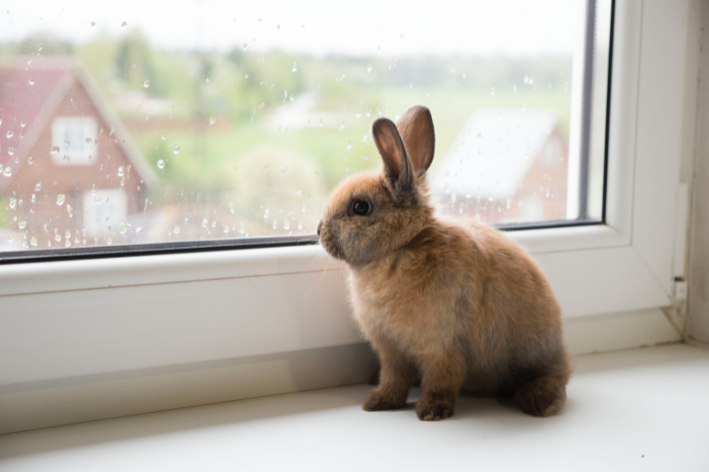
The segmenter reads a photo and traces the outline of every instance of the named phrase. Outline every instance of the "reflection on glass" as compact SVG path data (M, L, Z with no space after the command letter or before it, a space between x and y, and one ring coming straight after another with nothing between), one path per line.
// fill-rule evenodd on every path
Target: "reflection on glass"
M224 3L122 2L113 6L78 1L60 8L53 3L18 5L0 18L0 251L307 234L314 233L326 195L344 176L381 165L370 135L371 122L380 115L394 118L414 103L426 104L432 111L437 130L436 158L430 172L431 190L443 213L471 216L490 223L544 222L578 218L579 175L590 172L588 218L601 218L605 100L604 88L590 99L581 96L587 2L579 0L508 0L437 4L436 11L412 11L409 4L363 2L351 11L319 3L274 1L252 6ZM606 87L610 2L597 2L594 84ZM579 169L577 136L584 103L593 105L591 169Z

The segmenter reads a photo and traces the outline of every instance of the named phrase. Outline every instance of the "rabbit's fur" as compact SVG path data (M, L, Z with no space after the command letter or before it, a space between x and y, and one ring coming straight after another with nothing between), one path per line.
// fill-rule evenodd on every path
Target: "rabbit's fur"
M362 331L378 355L381 367L379 386L372 390L362 408L369 411L404 407L410 388L420 375L423 390L416 409L420 420L437 420L452 416L457 392L462 388L485 394L512 395L523 412L540 417L556 414L566 401L565 389L571 370L562 335L559 306L543 273L523 249L497 230L473 220L438 218L430 204L425 173L433 159L435 138L431 115L427 107L411 107L396 124L383 117L373 123L373 136L384 163L383 171L363 173L348 178L332 193L317 232L327 253L349 264L349 286L354 315ZM371 211L365 215L354 214L356 201L366 201Z

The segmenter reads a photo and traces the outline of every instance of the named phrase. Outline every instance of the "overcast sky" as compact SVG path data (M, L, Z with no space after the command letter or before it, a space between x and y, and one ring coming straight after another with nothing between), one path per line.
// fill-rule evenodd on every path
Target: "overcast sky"
M33 34L44 32L78 43L90 41L102 35L119 38L133 28L140 28L156 47L168 49L210 49L225 50L248 43L248 48L255 51L276 48L296 52L307 52L319 55L332 52L360 55L395 55L445 54L527 56L572 54L579 27L577 11L585 2L580 0L483 0L407 2L376 0L342 2L321 0L308 1L292 0L219 1L207 0L169 1L165 0L75 1L38 0L9 2L0 16L0 42L21 40Z

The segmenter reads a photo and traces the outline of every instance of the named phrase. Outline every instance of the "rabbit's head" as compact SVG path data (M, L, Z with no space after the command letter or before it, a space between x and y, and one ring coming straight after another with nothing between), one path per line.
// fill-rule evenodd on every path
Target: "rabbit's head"
M425 227L432 217L433 210L429 203L425 174L433 160L435 143L434 129L431 114L428 108L421 106L413 106L403 115L396 125L388 118L378 118L373 124L372 135L382 159L383 167L380 172L364 172L348 178L335 189L326 204L322 220L318 226L318 233L322 245L329 254L355 267L362 267L407 244Z

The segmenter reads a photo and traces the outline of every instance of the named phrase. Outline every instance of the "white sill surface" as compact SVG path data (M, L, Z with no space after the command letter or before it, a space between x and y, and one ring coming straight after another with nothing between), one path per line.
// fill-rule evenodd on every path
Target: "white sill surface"
M359 385L283 395L135 416L0 436L0 471L189 471L204 470L217 471L306 470L311 471L448 470L671 471L709 471L709 401L709 351L683 345L666 346L578 357L577 370L568 388L568 401L561 415L545 419L532 418L494 399L460 397L454 418L434 423L418 422L412 405L419 391L413 391L408 407L401 411L366 413L359 408L371 386Z

